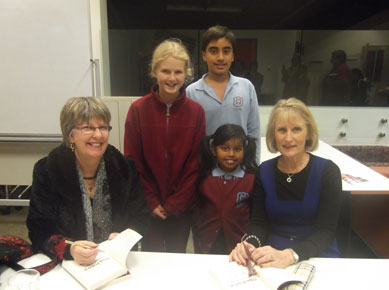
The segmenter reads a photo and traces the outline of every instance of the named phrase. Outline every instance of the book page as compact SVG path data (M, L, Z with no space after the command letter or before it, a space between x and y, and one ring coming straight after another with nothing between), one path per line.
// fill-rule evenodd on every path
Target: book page
M281 289L288 284L294 283L303 282L303 279L299 276L293 273L286 269L276 268L272 267L268 268L260 268L259 266L255 266L255 269L259 275L259 276L264 283L271 289Z
M342 174L342 180L352 185L357 184L359 183L369 181L365 179L363 179L365 178L353 176L349 174Z
M126 262L128 254L132 248L142 237L139 233L131 229L126 229L114 238L115 239L105 241L99 244L98 248L108 254L124 267L126 267Z
M84 286L85 288L90 289L95 289L100 287L104 285L114 279L128 273L127 268L122 266L115 260L105 253L103 252L99 252L94 263L90 264L92 265L84 266L80 265L73 260L63 260L62 267Z
M251 289L262 290L269 290L269 288L261 281L257 275L249 277L247 267L241 266L234 262L230 262L228 263L224 263L213 266L210 269L210 273L213 278L217 281L221 289L226 290L247 290Z
M286 285L291 283L302 282L303 280L301 277L293 273L289 269L271 268L261 268L258 266L253 267L258 274L250 277L248 275L248 268L240 265L234 262L229 262L213 266L210 270L211 275L217 280L222 289L237 290L253 289L262 290L274 290L281 289Z

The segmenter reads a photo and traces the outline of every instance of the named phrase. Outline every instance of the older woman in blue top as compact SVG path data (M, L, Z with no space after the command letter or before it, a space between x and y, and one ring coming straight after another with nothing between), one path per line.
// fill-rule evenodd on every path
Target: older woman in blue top
M262 242L264 246L256 248L250 241L238 244L230 254L230 260L236 261L240 264L246 265L249 258L262 267L284 267L311 257L338 257L339 253L335 237L335 233L341 202L341 176L339 168L331 161L314 155L308 152L315 150L318 145L318 129L310 112L303 102L294 98L280 100L273 109L268 125L266 138L267 146L270 152L280 152L281 155L262 163L256 175L253 193L252 207L248 234L255 236ZM246 253L244 246L248 247L249 257Z

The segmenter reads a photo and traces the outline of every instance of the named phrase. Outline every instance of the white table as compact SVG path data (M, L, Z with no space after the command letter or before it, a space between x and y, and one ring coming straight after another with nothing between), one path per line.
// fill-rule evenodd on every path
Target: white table
M361 177L367 180L366 182L358 183L352 185L342 180L343 190L352 192L352 194L364 194L368 193L381 194L389 194L389 179L373 170L356 160L352 158L333 147L322 141L319 141L319 145L318 149L312 152L313 154L327 159L331 159L340 169L342 174L349 174L356 177ZM261 162L279 155L279 153L275 154L269 152L266 145L265 137L261 137Z
M228 262L228 256L220 255L180 254L141 252L130 252L127 262L131 275L126 279L105 287L107 289L167 289L171 290L194 289L198 290L219 289L216 283L209 274L209 267ZM389 265L389 259L344 259L314 258L306 261L316 266L316 272L308 290L323 289L364 289L387 289L389 284L389 277L388 273ZM83 289L78 283L59 266L41 277L41 290L52 289ZM0 276L0 281L5 281L14 270L8 269ZM290 266L290 272L295 266ZM30 261L36 260L34 256Z

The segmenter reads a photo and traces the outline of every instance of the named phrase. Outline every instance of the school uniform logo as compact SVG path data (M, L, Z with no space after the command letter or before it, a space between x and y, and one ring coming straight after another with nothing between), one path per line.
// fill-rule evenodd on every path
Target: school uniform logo
M243 97L237 96L238 97L234 97L233 100L233 107L235 108L239 108L243 107Z
M246 192L239 192L237 193L236 202L236 207L239 208L243 207L248 199L249 199L249 194Z

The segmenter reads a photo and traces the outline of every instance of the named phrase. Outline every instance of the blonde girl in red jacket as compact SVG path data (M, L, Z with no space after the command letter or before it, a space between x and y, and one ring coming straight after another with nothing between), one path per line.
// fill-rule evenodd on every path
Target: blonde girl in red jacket
M131 157L136 161L140 174L146 200L153 217L148 232L142 240L142 251L185 252L189 234L191 222L190 218L195 199L195 185L198 175L198 150L201 139L205 136L205 120L203 108L198 104L186 97L184 85L187 78L192 76L190 57L184 45L178 39L170 39L164 41L156 47L153 53L151 64L151 75L156 81L150 93L136 101L130 106L125 124L124 151L125 156Z

